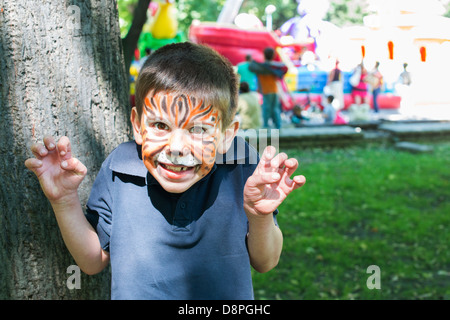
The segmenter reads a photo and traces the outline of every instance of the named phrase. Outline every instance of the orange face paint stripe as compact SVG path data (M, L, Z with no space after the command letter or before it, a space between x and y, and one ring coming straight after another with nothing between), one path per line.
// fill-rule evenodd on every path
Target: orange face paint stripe
M192 114L189 120L192 122L193 121L201 121L211 118L212 114L216 113L215 112L215 111L212 106L213 105L209 105L209 108L204 111L200 110L198 111L201 113Z
M155 116L154 111L153 113L152 106L153 104L152 99L145 98L144 109L144 111L148 114Z
M210 110L212 111L200 119L198 120L200 121L204 121L210 119L212 117L214 117L214 121L213 119L212 122L215 123L218 118L218 112L214 110Z
M166 95L162 96L158 94L150 98L151 99L145 98L146 111L152 115L156 115L157 112L161 118L164 118L164 114L175 119L175 123L184 128L192 121L205 121L212 117L213 117L211 124L216 123L218 116L218 111L213 109L211 105L205 106L202 99L197 105L194 104L196 99L192 99L188 96L182 94L174 98L172 95ZM188 108L183 108L184 105Z
M157 100L158 98L158 100L156 104L156 105L158 109L158 111L161 117L163 116L163 114L161 110L161 99L165 99L165 96L161 97L162 96L158 96Z
M184 125L181 127L184 128L191 122L193 117L194 117L205 108L204 105L203 100L200 100L199 104L193 109L191 111L188 117L185 121Z

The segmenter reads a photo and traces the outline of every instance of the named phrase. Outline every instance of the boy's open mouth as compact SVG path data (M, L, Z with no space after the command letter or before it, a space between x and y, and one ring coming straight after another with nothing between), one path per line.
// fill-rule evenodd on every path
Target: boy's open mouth
M177 173L192 170L193 170L199 165L193 166L187 166L179 165L167 164L159 162L155 163L158 165L159 165L166 170L171 171Z

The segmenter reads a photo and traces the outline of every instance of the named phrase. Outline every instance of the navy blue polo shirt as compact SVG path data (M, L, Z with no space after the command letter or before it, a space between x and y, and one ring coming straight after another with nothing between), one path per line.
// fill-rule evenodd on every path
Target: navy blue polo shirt
M87 206L86 217L97 231L102 248L110 252L112 279L111 299L253 299L253 293L250 263L246 243L248 221L243 208L243 190L246 180L255 170L258 159L257 152L241 138L235 138L233 148L218 161L209 174L182 194L167 193L150 174L143 163L139 145L132 141L119 145L104 162L94 183Z

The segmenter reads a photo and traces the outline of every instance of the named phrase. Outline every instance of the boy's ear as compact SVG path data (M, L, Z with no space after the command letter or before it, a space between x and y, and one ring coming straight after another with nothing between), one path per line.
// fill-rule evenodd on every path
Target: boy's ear
M130 118L133 129L133 133L135 141L137 144L142 145L143 139L141 133L141 120L138 114L136 107L133 107L132 109Z
M233 141L233 140L237 133L239 128L239 121L235 120L231 123L231 124L225 131L222 138L222 142L218 149L218 153L224 154L227 152L231 145Z

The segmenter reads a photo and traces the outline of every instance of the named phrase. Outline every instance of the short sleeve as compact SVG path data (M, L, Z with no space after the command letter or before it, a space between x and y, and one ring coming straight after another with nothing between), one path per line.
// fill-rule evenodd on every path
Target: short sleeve
M113 176L112 172L104 162L97 176L93 185L89 199L86 206L86 218L96 231L100 241L101 246L104 250L109 251L109 247L112 223L112 202L111 187Z

